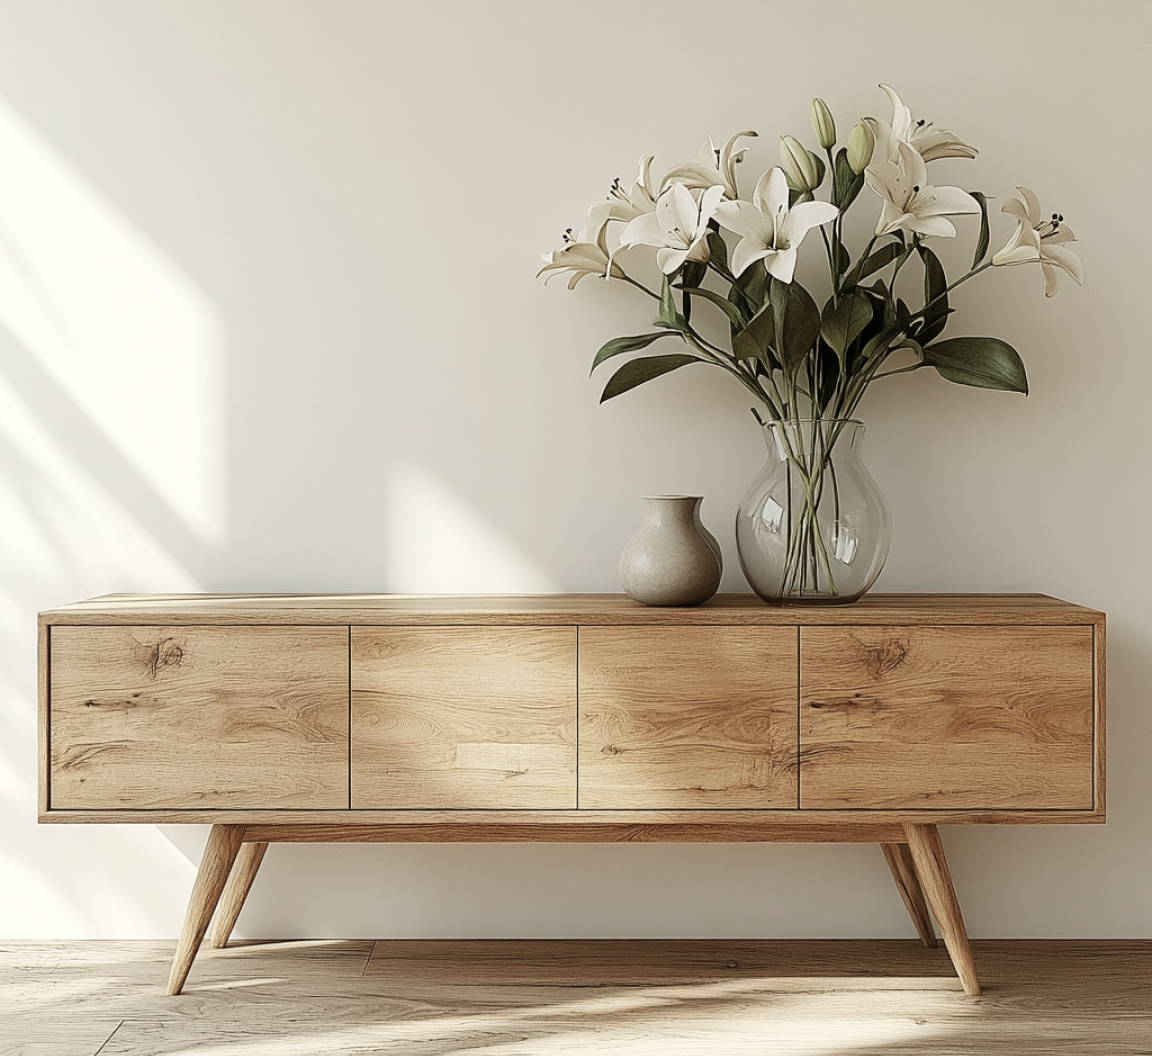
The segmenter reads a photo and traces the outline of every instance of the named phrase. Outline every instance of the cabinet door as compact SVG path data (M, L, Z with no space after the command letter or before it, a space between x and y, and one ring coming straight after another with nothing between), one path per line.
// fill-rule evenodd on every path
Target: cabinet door
M802 627L801 632L801 748L800 795L802 808L957 809L1093 809L1093 644L1091 627Z
M580 629L580 807L606 809L797 808L797 628L681 627L646 628L631 626Z
M346 808L348 801L348 692L346 627L275 627L53 626L50 635L49 716L50 809L269 809Z
M352 627L352 807L359 809L451 808L494 809L574 808L576 804L575 739L576 689L576 628L387 627Z

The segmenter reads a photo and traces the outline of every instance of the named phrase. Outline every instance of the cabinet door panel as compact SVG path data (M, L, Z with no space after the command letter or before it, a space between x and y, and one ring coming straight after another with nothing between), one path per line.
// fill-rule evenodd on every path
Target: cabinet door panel
M797 807L797 628L695 627L582 628L580 634L580 808L627 809L776 809Z
M868 807L883 809L1093 809L1093 644L1091 627L854 627L805 627L801 629L801 807L808 809Z
M50 630L50 807L54 809L232 809L346 808L348 801L348 692L346 627L56 626Z
M358 809L450 808L493 809L574 808L576 804L575 741L576 691L576 632L574 627L444 628L358 627L352 628L352 806Z

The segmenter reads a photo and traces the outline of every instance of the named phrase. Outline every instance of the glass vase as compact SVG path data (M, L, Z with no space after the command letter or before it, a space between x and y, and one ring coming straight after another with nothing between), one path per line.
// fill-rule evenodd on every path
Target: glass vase
M860 598L871 586L881 571L888 552L891 534L890 507L861 460L860 447L865 425L852 419L818 419L768 423L764 428L768 461L742 497L736 516L736 542L740 563L751 588L767 602L847 604Z

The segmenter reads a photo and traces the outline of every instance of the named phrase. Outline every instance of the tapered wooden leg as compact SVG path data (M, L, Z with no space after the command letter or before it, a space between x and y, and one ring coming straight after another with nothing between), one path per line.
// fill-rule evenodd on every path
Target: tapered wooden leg
M242 843L245 826L217 824L212 828L192 891L173 962L167 992L170 996L179 994L183 986Z
M268 846L268 843L244 843L237 856L217 908L211 944L214 949L226 946L258 871Z
M934 948L938 945L921 885L916 872L909 847L905 844L880 844L881 848L887 861L898 890L906 906L923 945L929 948Z
M921 883L923 892L942 933L945 943L965 992L970 996L979 996L981 989L961 912L950 875L936 825L904 825L913 862Z

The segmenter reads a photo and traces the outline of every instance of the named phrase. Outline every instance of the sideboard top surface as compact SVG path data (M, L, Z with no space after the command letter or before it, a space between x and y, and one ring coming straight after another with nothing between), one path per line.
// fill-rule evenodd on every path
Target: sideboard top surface
M112 594L41 612L41 625L174 623L191 624L334 624L465 625L473 623L516 625L684 625L893 625L1104 624L1104 613L1039 594L871 594L850 605L768 605L753 594L722 594L697 607L648 607L620 594L461 595L399 594Z

